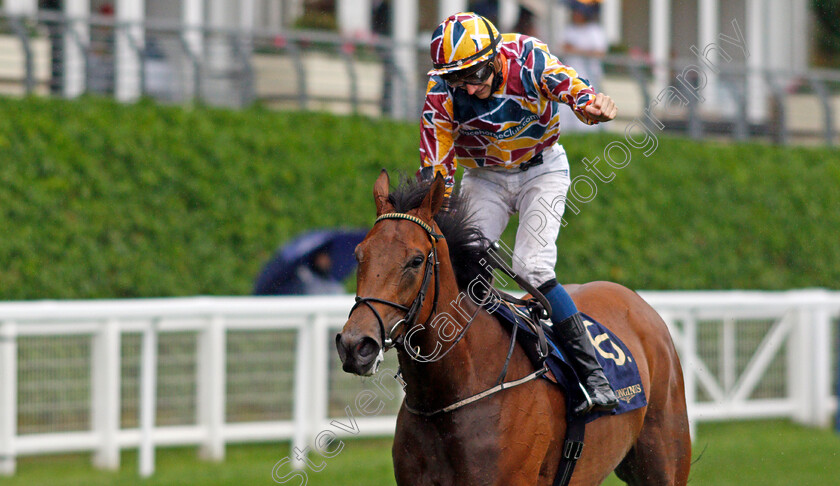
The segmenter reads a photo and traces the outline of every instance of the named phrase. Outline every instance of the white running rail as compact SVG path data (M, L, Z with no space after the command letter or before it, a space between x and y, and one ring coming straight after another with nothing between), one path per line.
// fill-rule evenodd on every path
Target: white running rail
M390 372L373 379L361 380L341 372L334 348L334 334L341 328L354 301L351 296L331 297L210 297L93 301L0 302L0 474L13 475L18 456L92 450L97 467L118 469L121 448L139 448L140 475L153 474L156 447L199 444L203 458L223 460L226 443L288 440L301 451L323 434L376 436L392 434L402 391ZM739 418L786 417L815 426L827 426L838 404L835 393L840 293L818 289L781 292L640 292L657 309L669 325L684 368L691 422ZM396 371L394 356L390 356L383 368ZM336 423L351 424L353 418L356 428L336 427Z

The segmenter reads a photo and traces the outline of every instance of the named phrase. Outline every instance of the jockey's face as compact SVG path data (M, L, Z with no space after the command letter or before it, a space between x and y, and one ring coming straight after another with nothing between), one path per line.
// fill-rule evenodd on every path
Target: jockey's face
M492 85L495 74L491 74L488 79L481 84L480 85L466 84L460 88L467 91L467 93L480 99L486 99L490 97L492 93Z
M492 85L495 74L496 65L495 60L491 60L469 70L463 74L455 73L441 76L451 87L465 90L471 95L481 99L487 99L492 93Z

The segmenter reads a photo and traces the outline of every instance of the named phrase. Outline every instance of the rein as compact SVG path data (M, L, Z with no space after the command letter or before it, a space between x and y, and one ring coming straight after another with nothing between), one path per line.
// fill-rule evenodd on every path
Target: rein
M548 372L548 368L544 367L520 379L509 382L503 382L487 390L437 410L430 412L426 412L414 409L404 402L406 410L415 415L426 417L431 417L441 413L445 413L453 411L504 390L516 387L539 378Z
M419 218L405 213L384 213L375 220L374 225L383 220L408 220L423 228L433 246L426 259L424 275L420 290L410 306L374 297L355 297L356 302L350 311L350 315L361 305L367 306L373 313L379 325L382 345L374 373L383 359L384 351L402 343L404 339L402 335L394 337L395 332L402 326L412 328L415 324L426 297L432 275L435 283L432 311L430 315L434 315L437 308L439 292L439 261L437 256L436 243L444 236L434 232L431 226ZM404 404L407 411L415 415L428 417L453 411L504 390L516 387L539 378L548 372L546 365L523 378L508 382L504 381L517 334L515 325L511 343L503 369L496 386L437 410L429 412L414 409L405 402ZM389 333L386 328L383 318L371 303L384 304L406 312L405 316L394 324ZM464 337L477 316L479 311L492 297L494 291L490 290L487 294L457 338L442 355L436 357L435 361L443 358ZM526 288L542 303L542 309L532 315L538 319L539 311L546 312L550 307L542 294L528 284ZM528 283L516 276L500 259L495 259L503 271L516 279L520 285ZM541 357L545 358L547 347L539 325L537 324L541 347ZM419 357L419 353L411 358Z

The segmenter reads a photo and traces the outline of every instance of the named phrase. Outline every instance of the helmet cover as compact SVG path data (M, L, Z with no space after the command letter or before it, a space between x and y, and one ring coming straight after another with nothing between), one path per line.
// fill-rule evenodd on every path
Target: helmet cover
M496 47L501 39L499 32L491 22L485 18L472 12L463 12L452 15L442 22L433 33L431 42L430 53L434 68L427 75L438 75L468 69L494 57L496 53Z

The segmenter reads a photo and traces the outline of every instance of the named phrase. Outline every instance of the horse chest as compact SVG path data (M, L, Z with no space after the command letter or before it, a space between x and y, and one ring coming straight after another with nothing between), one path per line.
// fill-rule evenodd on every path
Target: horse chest
M519 456L513 449L527 448L530 444L507 444L499 420L487 420L492 414L480 413L477 409L475 414L466 414L460 419L435 421L412 416L405 417L398 426L393 451L397 483L401 486L430 486L435 485L484 486L520 484L515 478L519 476L519 466L510 464L510 456ZM535 478L531 478L521 484L532 484Z
M406 454L402 457L395 457L395 471L399 486L413 486L480 485L484 486L496 484L497 472L497 451L482 446L482 444L451 437L438 437L437 440L427 440L417 441L405 449Z

